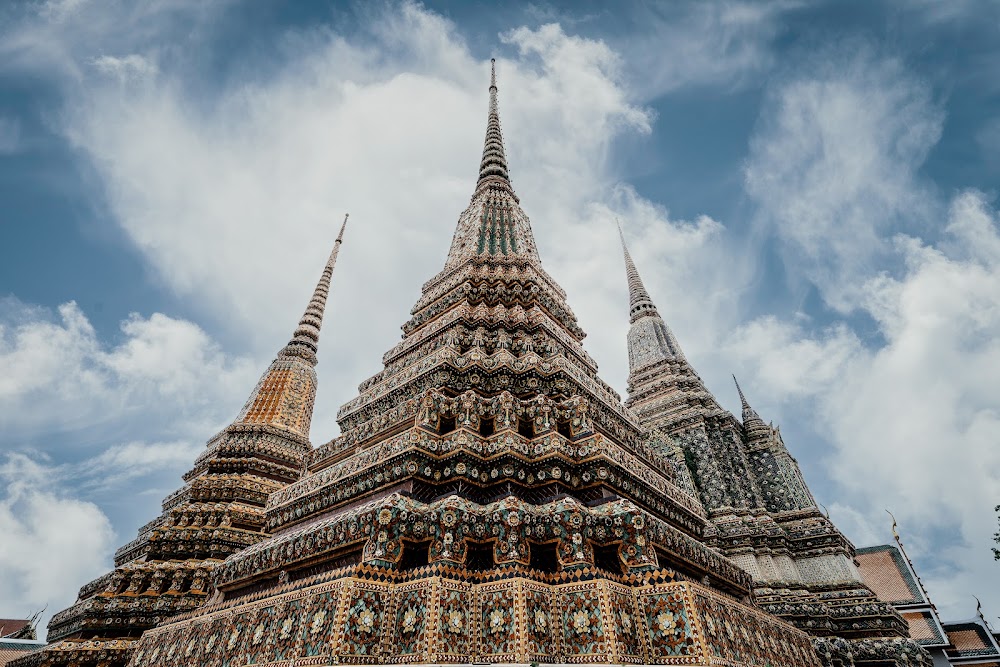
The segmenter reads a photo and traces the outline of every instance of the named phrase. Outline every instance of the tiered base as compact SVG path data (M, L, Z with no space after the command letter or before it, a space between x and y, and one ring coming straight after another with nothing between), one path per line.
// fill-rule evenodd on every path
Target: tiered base
M301 588L289 583L253 601L230 600L144 633L132 661L132 667L242 667L249 665L405 664L410 663L546 663L710 665L788 667L815 667L820 665L808 635L760 611L692 582L673 580L671 571L651 572L640 585L631 586L599 576L565 583L545 583L531 570L500 572L498 578L486 581L465 581L429 566L416 579L361 565L335 572L330 580Z

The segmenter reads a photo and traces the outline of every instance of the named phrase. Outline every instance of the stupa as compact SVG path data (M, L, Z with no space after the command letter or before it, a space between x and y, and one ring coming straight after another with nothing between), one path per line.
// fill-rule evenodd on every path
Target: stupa
M825 665L930 665L930 657L909 635L908 626L892 606L879 599L864 581L855 561L856 549L821 511L807 486L798 465L784 444L779 428L764 422L735 383L742 407L742 422L721 408L684 355L675 336L660 315L642 281L622 236L622 241L630 299L628 406L648 436L651 448L673 462L682 487L699 499L711 523L704 542L725 555L753 577L754 599L761 608L815 636L814 644Z
M656 450L636 416L597 374L597 366L580 344L584 337L563 291L542 267L530 225L511 183L499 118L495 67L491 75L485 144L471 203L461 214L443 270L425 284L397 345L383 356L383 366L338 413L341 435L307 455L305 477L269 495L265 528L272 536L233 555L213 570L216 595L207 605L145 633L131 664L137 667L184 665L439 663L634 663L802 666L821 664L806 633L756 607L751 598L752 576L705 542L715 530L700 500L680 474L675 461Z
M115 667L126 665L141 634L175 614L200 608L208 598L212 571L228 557L266 538L264 506L271 493L300 478L306 455L313 449L308 439L317 386L315 369L320 331L331 280L347 222L346 216L310 301L292 337L265 372L234 422L208 441L207 447L184 477L185 485L162 501L163 514L139 529L137 538L115 551L115 569L80 588L76 604L54 615L48 626L48 646L12 663L20 667L77 666Z

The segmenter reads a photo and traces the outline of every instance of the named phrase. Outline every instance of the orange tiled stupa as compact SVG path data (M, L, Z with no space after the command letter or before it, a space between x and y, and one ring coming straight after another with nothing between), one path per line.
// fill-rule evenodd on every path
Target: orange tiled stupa
M194 610L203 605L211 587L211 572L229 556L266 538L264 505L271 493L300 478L305 457L312 448L308 439L317 385L315 369L320 329L332 275L346 224L346 217L313 295L290 341L266 370L235 422L213 437L190 471L184 475L185 485L162 501L163 514L141 528L137 538L116 551L114 570L80 588L76 604L54 615L49 624L48 647L17 661L17 665L93 665L101 667L126 664L139 635L177 613Z

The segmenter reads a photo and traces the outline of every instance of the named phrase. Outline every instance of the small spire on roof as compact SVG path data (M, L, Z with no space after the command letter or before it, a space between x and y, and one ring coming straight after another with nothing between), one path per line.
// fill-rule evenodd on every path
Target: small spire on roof
M757 412L751 407L742 390L735 375L733 375L734 382L736 386L741 402L742 412L742 421L746 434L752 439L756 439L762 437L767 437L771 430L763 421Z

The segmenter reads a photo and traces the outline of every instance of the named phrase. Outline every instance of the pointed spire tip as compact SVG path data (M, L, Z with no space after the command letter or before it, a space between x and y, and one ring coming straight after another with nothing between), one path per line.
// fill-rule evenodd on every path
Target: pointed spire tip
M739 384L735 374L732 375L741 401L742 408L745 410L749 409L750 407L746 398Z

